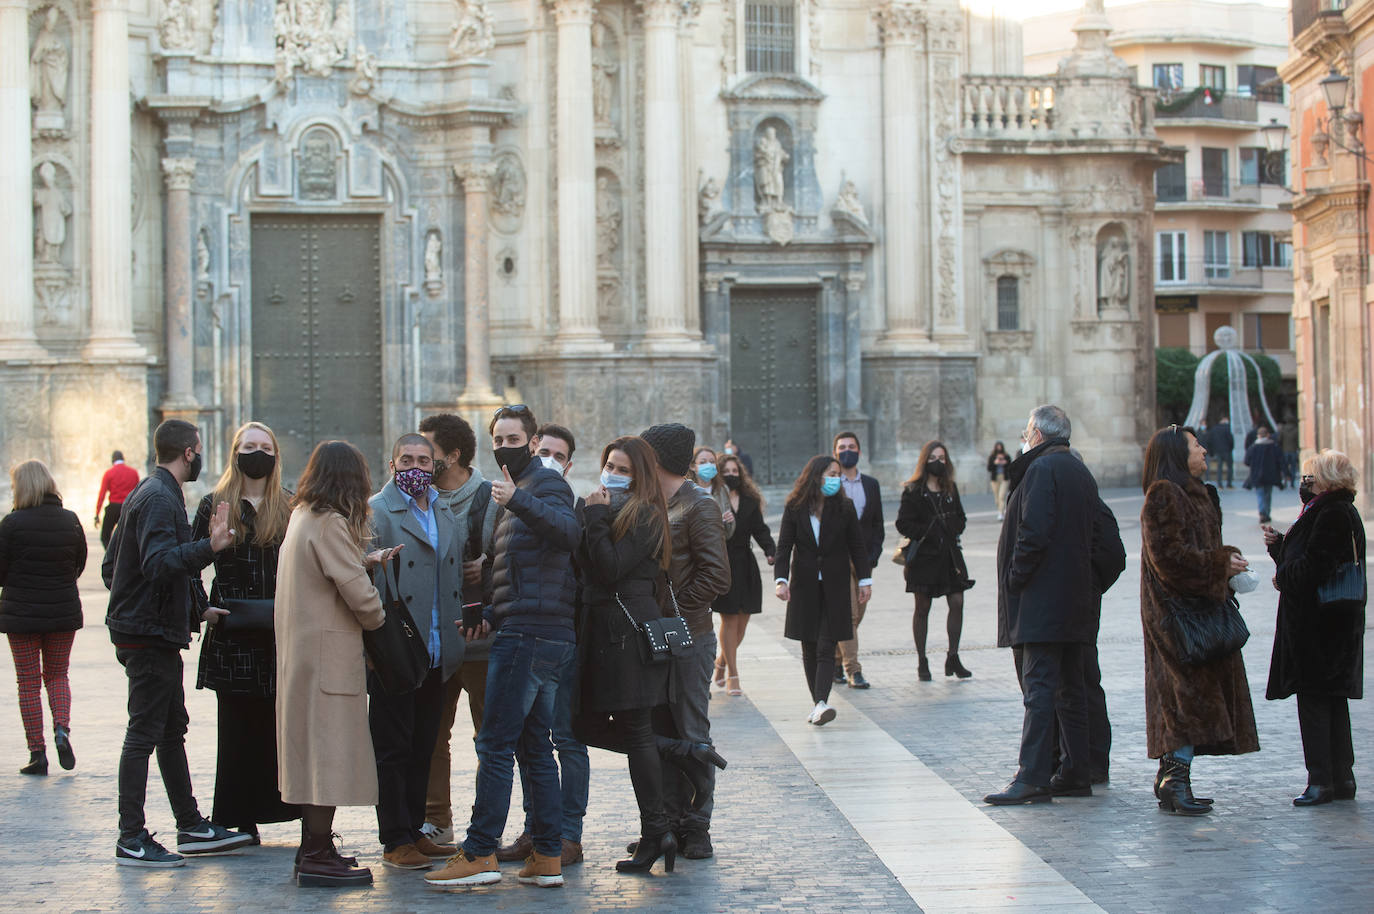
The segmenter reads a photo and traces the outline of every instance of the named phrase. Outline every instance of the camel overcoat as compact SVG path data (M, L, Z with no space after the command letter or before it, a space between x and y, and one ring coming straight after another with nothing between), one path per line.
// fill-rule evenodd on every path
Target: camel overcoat
M279 749L279 785L284 802L324 806L372 806L378 802L377 772L369 727L362 631L381 627L384 617L381 601L343 518L339 513L315 513L305 506L294 509L279 555L275 610L277 654L277 741Z
M1147 753L1152 759L1189 744L1197 755L1231 755L1257 751L1259 746L1250 692L1241 651L1211 662L1189 666L1178 661L1166 623L1168 596L1206 598L1219 604L1229 596L1229 562L1236 549L1222 544L1220 508L1214 491L1197 480L1189 480L1188 490L1164 478L1149 486L1141 516L1142 534L1141 608L1144 643Z

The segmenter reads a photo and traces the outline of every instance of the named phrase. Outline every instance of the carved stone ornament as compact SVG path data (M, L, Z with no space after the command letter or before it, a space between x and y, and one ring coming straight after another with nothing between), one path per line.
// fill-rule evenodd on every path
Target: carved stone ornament
M432 229L427 233L424 251L424 287L431 297L435 297L442 291L444 284L442 261L442 241L438 229Z
M44 13L42 23L34 40L29 60L29 81L31 101L35 111L34 127L40 133L62 133L65 129L65 107L67 98L70 67L69 37L64 35L62 16L57 7L49 5Z
M591 49L592 65L592 95L594 120L598 127L612 127L616 82L616 76L619 70L615 37L609 25L603 21L598 21L593 24Z
M771 212L782 206L785 192L784 165L791 157L777 136L776 128L770 125L759 135L754 148L754 177L756 202L761 212Z
M196 168L196 160L192 158L182 158L166 157L161 160L165 183L169 190L189 190L193 180Z
M482 57L489 53L495 46L494 31L487 6L486 0L458 0L455 20L451 29L452 34L449 46L449 57L455 59L466 59Z
M335 65L345 59L351 31L351 13L348 0L277 0L274 18L274 29L276 48L276 77L279 82L287 82L298 68L313 76L324 77L331 75Z
M62 252L67 236L67 221L73 211L71 199L59 185L56 166L50 160L39 164L33 193L34 223L35 231L34 246L35 260L41 264L59 264L62 260Z
M913 3L890 0L873 10L872 15L884 44L916 44L922 41L925 31L926 16L924 11Z
M495 161L495 169L490 204L493 221L498 229L506 233L514 232L520 225L526 201L527 180L520 159L512 152L507 151L498 155Z
M1124 237L1114 236L1105 240L1099 252L1098 273L1098 296L1099 310L1129 311L1131 265L1128 245Z
M334 144L327 131L320 129L313 129L302 138L299 157L299 191L302 198L309 200L330 200L335 198L337 193L337 171L338 167Z
M163 14L159 21L158 30L161 46L164 50L179 51L193 50L195 42L195 31L199 23L199 14L191 0L163 0Z
M371 93L378 81L378 73L375 55L368 52L365 44L360 41L354 53L354 75L349 84L349 92L356 96L364 97Z
M195 277L197 282L208 283L210 280L211 254L209 246L209 235L207 229L203 228L197 233L195 256Z
M867 224L867 217L863 205L859 198L857 188L852 180L844 179L834 205L833 211L846 214L861 223Z

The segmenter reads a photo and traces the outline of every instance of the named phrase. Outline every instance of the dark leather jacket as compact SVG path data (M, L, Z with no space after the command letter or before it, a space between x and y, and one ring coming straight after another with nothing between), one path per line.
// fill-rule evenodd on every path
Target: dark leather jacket
M731 583L731 572L727 554L724 526L720 509L710 495L703 493L693 482L685 481L667 503L672 539L672 560L670 572L678 606L693 634L704 634L712 631L710 608L717 597L729 591Z

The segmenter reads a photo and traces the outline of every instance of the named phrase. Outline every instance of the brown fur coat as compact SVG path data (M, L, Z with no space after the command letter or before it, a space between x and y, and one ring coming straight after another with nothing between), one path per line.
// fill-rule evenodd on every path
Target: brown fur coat
M1150 485L1142 512L1141 611L1144 639L1146 719L1148 754L1152 759L1185 745L1194 745L1196 755L1226 755L1257 751L1259 747L1249 687L1241 653L1205 664L1189 666L1178 663L1165 623L1166 600L1169 596L1206 597L1219 602L1228 597L1229 559L1238 549L1221 544L1221 515L1213 494L1201 482L1191 481L1187 490L1166 479Z

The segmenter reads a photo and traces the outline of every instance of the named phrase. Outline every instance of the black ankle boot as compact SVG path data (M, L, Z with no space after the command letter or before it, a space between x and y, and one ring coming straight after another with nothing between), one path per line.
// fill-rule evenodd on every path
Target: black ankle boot
M712 781L710 765L724 769L726 762L709 744L693 742L686 740L657 737L657 747L661 756L685 775L693 787L692 809L699 810L708 802L712 794Z
M1154 794L1158 800L1161 798L1161 785L1169 769L1169 766L1167 757L1161 757L1160 764L1154 783ZM1209 806L1213 805L1214 798L1191 796L1193 802ZM1191 793L1191 783L1189 787Z
M634 844L631 859L618 861L615 866L617 872L647 872L659 858L663 856L665 872L673 872L678 846L674 834L669 831L655 835L642 835L639 841Z
M918 681L928 682L932 680L932 676L927 658L923 654L918 661Z
M1200 802L1192 796L1190 777L1190 764L1173 758L1165 758L1167 769L1163 779L1159 786L1159 808L1170 813L1191 816L1202 815L1211 812L1211 806Z
M60 725L54 725L54 743L62 769L70 770L74 768L76 761L71 742L68 728Z
M30 753L30 759L28 764L20 769L20 774L31 775L48 775L48 762L45 750L37 750Z
M953 675L963 679L972 677L972 673L961 664L957 653L949 653L946 658L944 672L947 677Z

